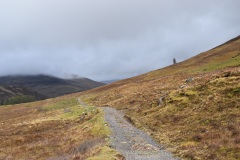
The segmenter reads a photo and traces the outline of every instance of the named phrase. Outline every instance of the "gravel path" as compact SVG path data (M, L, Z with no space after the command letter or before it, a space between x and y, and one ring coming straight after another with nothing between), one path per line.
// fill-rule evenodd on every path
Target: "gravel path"
M174 158L172 154L164 150L145 133L142 131L138 129L131 124L124 118L124 114L111 107L103 107L103 108L105 112L105 119L109 126L112 130L112 134L110 138L111 142L111 147L115 149L121 153L126 159L127 160L179 160L178 158Z

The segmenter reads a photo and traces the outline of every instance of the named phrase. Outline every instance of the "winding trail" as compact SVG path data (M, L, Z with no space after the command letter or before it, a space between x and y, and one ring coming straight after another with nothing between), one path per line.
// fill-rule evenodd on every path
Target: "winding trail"
M112 134L110 138L110 144L113 149L115 149L123 155L126 159L127 160L179 160L178 158L174 158L172 154L165 150L164 150L145 133L135 127L126 120L123 113L113 108L109 107L102 107L105 112L105 119L109 126L112 130Z
M84 102L80 99L82 98L77 98L78 103L83 107L87 107L88 105Z

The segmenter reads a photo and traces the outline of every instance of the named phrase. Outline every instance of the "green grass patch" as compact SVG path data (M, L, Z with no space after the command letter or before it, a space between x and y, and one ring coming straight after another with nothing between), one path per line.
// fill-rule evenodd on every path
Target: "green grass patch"
M216 59L215 63L212 62L205 65L200 68L196 69L196 71L201 71L205 72L212 71L224 68L238 66L240 65L240 56L236 56L234 57L228 58L228 59L223 61L217 60Z
M83 107L84 106L76 105L78 106L74 106L66 108L65 108L61 111L64 113L58 116L58 117L62 119L69 119L73 120L78 118L82 116L86 117L89 116L87 117L92 117L94 115L98 113L98 111L96 107L91 106Z
M103 111L99 109L99 114L95 117L88 122L90 122L94 125L93 126L91 129L92 134L98 136L102 136L106 135L109 136L111 134L110 129L106 124L104 117L104 115Z
M57 110L70 107L78 105L78 102L76 98L68 98L70 99L61 100L57 102L50 104L48 104L42 107L41 109L45 111L50 111Z

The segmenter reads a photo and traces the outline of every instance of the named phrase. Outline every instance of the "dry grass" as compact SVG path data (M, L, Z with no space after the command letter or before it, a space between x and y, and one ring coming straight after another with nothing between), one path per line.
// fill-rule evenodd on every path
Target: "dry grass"
M0 159L85 159L89 157L93 157L100 154L100 150L104 147L107 148L107 143L106 138L110 133L108 128L104 124L103 114L101 110L91 106L85 107L79 106L76 98L72 95L26 104L0 107L0 126L1 124L0 133ZM117 152L112 152L110 157L114 158Z

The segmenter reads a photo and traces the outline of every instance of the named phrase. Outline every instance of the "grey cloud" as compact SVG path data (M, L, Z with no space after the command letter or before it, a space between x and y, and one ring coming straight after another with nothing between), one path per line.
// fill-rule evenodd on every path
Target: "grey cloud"
M171 0L167 1L159 0L63 0L22 0L18 1L14 0L4 0L0 2L0 53L1 57L0 62L0 75L15 74L33 74L42 73L51 74L57 76L63 76L67 74L76 74L98 80L111 79L133 76L139 74L168 65L172 63L172 58L176 57L178 61L184 60L201 52L209 49L229 39L239 35L240 27L240 1L236 0L213 0L206 2L195 0Z

